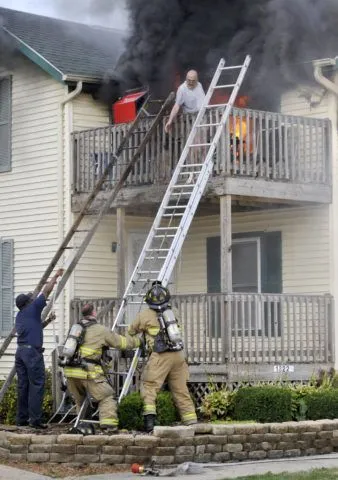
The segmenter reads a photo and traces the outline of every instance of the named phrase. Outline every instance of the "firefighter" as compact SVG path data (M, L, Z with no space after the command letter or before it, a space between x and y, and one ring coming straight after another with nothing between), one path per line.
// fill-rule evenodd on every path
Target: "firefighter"
M156 418L156 396L166 379L181 417L182 421L186 426L197 422L195 409L187 387L189 376L188 366L185 359L178 321L177 312L173 312L169 303L170 299L169 290L156 281L146 294L145 301L150 308L139 313L135 320L128 328L128 332L131 336L141 333L145 334L145 339L150 356L142 375L141 382L141 393L144 403L144 428L148 433L153 430Z
M113 347L121 350L138 348L141 340L137 337L133 338L124 337L97 323L96 317L96 313L92 304L86 304L82 310L83 318L80 323L85 329L83 343L79 346L76 360L68 362L68 366L64 366L64 373L67 379L67 383L69 391L74 398L78 414L87 393L98 403L100 427L111 432L117 431L118 427L118 421L116 403L113 397L114 393L113 389L108 382L101 365L101 359L104 349L108 347Z

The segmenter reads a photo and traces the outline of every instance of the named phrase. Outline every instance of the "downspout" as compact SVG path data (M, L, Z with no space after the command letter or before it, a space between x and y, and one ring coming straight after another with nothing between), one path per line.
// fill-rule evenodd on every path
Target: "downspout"
M67 140L66 136L70 133L65 127L70 123L65 121L65 105L76 98L77 96L81 94L83 87L83 81L78 81L75 89L71 92L66 94L60 102L59 125L60 130L59 135L59 154L58 177L57 181L58 185L58 192L61 192L62 197L59 206L59 231L59 242L61 243L64 237L65 231L64 233L65 223L64 217L67 206L65 199L64 185L65 163L64 153L65 149L65 143L67 146ZM64 289L59 298L59 308L62 313L59 328L59 333L58 344L63 343L65 336L65 292Z
M328 58L329 59L325 59L317 60L313 61L314 72L314 76L317 82L325 88L333 93L338 96L338 86L323 75L322 69L325 67L332 66L336 66L336 58L332 59Z
M329 223L330 227L329 231L330 241L330 290L334 300L333 311L328 323L330 326L329 336L332 337L331 345L334 367L337 368L338 362L337 353L338 335L338 330L336 324L338 289L338 269L337 246L335 241L338 236L338 224L336 218L336 210L338 205L335 199L336 197L335 173L337 157L337 154L332 156L332 164L331 168L332 182L332 202L330 205ZM333 59L327 59L317 60L313 62L314 72L314 76L317 82L327 90L334 94L336 98L336 102L330 102L329 107L329 116L332 120L333 127L332 132L332 152L337 152L337 111L338 86L333 82L323 75L322 69L325 67L338 67L338 56Z

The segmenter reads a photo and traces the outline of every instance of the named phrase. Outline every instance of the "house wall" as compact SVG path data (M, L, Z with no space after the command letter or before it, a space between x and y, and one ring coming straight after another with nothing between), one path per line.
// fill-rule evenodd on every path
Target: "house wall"
M334 296L334 302L337 306L338 296L338 253L337 249L338 241L338 148L337 121L337 95L329 91L324 92L323 87L319 86L314 89L307 88L307 92L313 96L311 97L304 97L304 88L299 88L295 90L287 92L282 98L281 107L283 113L295 114L305 116L312 116L320 118L329 118L332 123L332 143L331 148L332 170L332 202L329 207L329 242L328 246L329 258L329 287L328 291ZM335 307L334 323L335 331L336 369L338 366L338 329L337 324L338 320L337 311ZM311 106L308 100L310 98L315 102ZM335 82L338 86L338 75L336 75Z
M288 91L281 96L281 113L291 115L306 117L325 118L329 118L330 114L330 110L329 107L332 100L330 93L324 91L323 87L319 86L299 86L299 87Z
M329 263L329 206L317 206L292 209L270 210L265 211L233 214L232 223L233 233L242 233L264 231L282 231L282 272L284 293L326 293L330 290ZM110 297L116 295L116 253L111 252L111 243L116 240L116 216L107 216L76 270L74 293L78 298ZM195 217L177 263L174 278L173 292L182 293L202 293L207 291L206 241L208 237L220 236L220 216ZM148 233L151 223L151 218L127 217L126 224L127 235L142 233ZM126 248L130 256L130 241Z
M282 231L282 277L284 293L325 293L329 291L329 231L328 227L329 211L329 206L320 206L318 207L276 210L233 214L232 223L233 233L243 233L259 231ZM177 292L182 293L198 293L207 291L206 238L220 235L220 221L218 215L194 220L190 233L182 249L181 260L178 265L178 277Z
M64 87L37 67L25 60L21 60L13 70L12 83L12 168L10 172L0 174L0 236L14 239L14 284L15 294L32 290L41 276L58 244L59 234L60 199L58 185L58 169L60 133L60 116L59 103L64 93ZM53 327L49 327L45 332L46 360L53 345ZM7 372L13 361L12 357L2 357L0 364L0 377ZM8 350L13 352L15 345L12 341L12 347Z
M90 298L95 297L108 297L112 296L112 292L116 292L116 268L114 259L114 255L111 251L111 244L115 239L115 228L116 222L115 217L107 216L101 223L98 230L84 254L77 267L74 273L68 289L70 299L78 296ZM94 100L91 95L82 93L68 105L66 115L68 119L68 131L72 132L99 127L106 127L109 123L109 112L107 106ZM69 186L64 190L67 197L65 200L67 214L64 227L68 229L75 218L75 215L71 213L71 196L66 194L71 192L72 177L71 170L65 176L65 183ZM81 224L80 230L88 230L95 220L95 216L87 216ZM74 246L79 245L86 232L82 232L74 236ZM68 149L69 163L71 166L71 151Z

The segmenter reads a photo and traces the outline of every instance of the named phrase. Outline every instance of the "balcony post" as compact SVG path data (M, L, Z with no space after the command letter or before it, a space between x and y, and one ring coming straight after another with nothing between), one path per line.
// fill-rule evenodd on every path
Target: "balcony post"
M125 272L126 252L125 248L126 242L125 216L125 208L116 208L116 227L117 249L117 255L116 259L117 263L117 294L118 298L122 298L125 290Z
M231 249L232 243L232 223L231 200L231 195L225 195L220 197L220 221L221 243L221 263L220 267L221 277L221 294L228 294L232 292L232 253ZM222 360L226 363L230 361L231 357L231 347L232 343L231 334L231 306L225 295L222 295L220 304L221 318L221 354Z
M221 243L221 293L231 293L232 289L232 254L231 250L232 242L232 231L231 200L231 195L225 195L220 197L220 221Z

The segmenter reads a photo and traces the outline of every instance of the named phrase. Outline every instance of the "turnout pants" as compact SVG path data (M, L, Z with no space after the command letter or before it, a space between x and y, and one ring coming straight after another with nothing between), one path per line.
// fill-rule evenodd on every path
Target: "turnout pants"
M42 423L42 406L44 393L45 375L45 371L43 353L39 349L29 346L18 346L15 358L15 365L18 381L17 385L18 391L17 414L16 423L23 424L29 422L34 425Z
M67 377L67 383L68 389L75 401L78 414L87 392L98 404L100 425L107 427L111 426L116 428L118 425L118 421L116 403L113 398L113 390L106 380L101 378L95 379L89 379L71 378Z
M194 405L187 387L187 382L189 378L189 373L187 364L185 360L183 351L175 352L152 353L145 367L141 381L141 395L144 401L144 415L152 414L156 414L156 397L166 379L168 379L169 387L176 405L178 409L183 423L188 424L196 423L197 419Z

